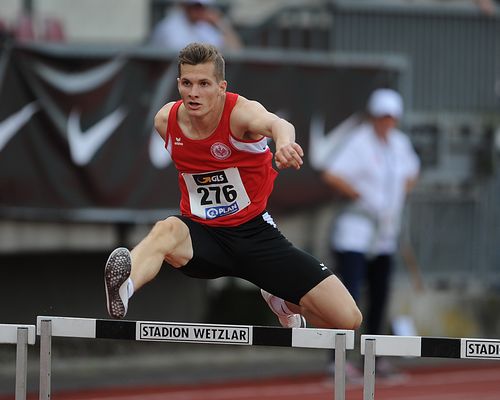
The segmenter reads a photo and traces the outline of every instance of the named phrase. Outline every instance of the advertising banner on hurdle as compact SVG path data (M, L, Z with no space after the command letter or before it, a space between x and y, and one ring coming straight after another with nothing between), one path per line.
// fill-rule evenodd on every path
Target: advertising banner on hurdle
M252 331L250 326L230 326L220 325L216 326L210 325L167 323L158 323L138 322L136 326L136 339L146 341L178 341L196 343L219 343L248 345L252 343Z
M346 349L354 350L354 331L350 330L321 329L309 328L290 328L259 326L173 322L151 321L109 320L72 317L37 316L37 333L40 337L40 400L50 400L51 396L52 360L52 337L84 338L130 340L149 342L177 342L195 344L217 344L259 346L275 346L320 349L335 349L334 399L339 400L345 400L345 371Z
M392 356L415 357L454 358L461 359L473 359L500 360L500 340L496 339L470 338L431 337L409 336L370 335L362 335L361 340L361 353L365 354L366 344L367 340L375 340L375 356Z
M480 339L461 339L461 358L468 359L479 359L496 360L500 360L500 340Z
M376 335L361 335L361 354L364 355L364 377L363 400L374 400L375 396L375 385L376 365L375 361L377 356L446 358L467 359L500 360L500 340L494 339L434 337L408 336Z
M195 343L202 344L220 344L258 346L271 346L334 349L336 335L341 334L345 335L346 349L354 349L354 332L349 330L301 328L288 328L261 326L192 323L171 322L115 320L67 317L39 316L37 320L37 331L39 335L41 321L50 321L52 326L52 336L64 337L110 339L142 341Z

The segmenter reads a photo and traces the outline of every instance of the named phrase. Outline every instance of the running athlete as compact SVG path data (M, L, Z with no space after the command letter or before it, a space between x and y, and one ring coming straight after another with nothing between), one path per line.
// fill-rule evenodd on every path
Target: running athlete
M305 319L317 327L345 329L355 329L359 327L362 317L357 305L342 283L323 263L292 245L278 230L266 207L277 173L272 165L272 154L267 144L268 137L273 140L276 148L274 157L277 168L301 168L303 151L295 141L295 129L290 123L268 111L259 103L226 91L224 59L214 46L193 43L180 50L178 64L178 88L181 100L168 103L160 109L155 117L155 128L163 139L177 170L181 194L180 209L181 215L171 216L156 223L147 236L131 251L121 247L114 250L109 257L105 267L105 284L108 313L115 318L122 318L126 315L129 299L137 289L153 279L159 272L164 261L188 276L209 279L225 276L233 276L248 280L259 287L264 298L284 327L304 327Z

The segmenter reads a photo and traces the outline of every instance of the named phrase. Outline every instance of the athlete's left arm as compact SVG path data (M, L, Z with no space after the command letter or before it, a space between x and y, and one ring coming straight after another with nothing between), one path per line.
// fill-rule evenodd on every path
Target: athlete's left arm
M275 143L276 150L275 157L276 166L280 169L291 167L299 169L303 163L302 158L304 154L300 145L295 142L295 127L289 122L268 111L258 102L248 100L240 96L235 107L232 112L231 117L231 130L237 137L242 138L257 139L263 136L272 138Z

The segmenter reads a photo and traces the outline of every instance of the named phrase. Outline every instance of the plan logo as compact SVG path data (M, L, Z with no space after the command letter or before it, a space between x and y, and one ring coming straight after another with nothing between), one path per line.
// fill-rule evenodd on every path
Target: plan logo
M205 211L206 219L213 219L218 218L224 216L233 214L239 211L240 209L237 202L228 205L224 205L207 208Z

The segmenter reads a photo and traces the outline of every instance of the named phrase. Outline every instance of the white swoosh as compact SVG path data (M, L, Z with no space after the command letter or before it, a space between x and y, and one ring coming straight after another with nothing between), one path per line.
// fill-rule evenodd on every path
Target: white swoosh
M156 168L161 169L167 167L172 161L169 152L166 150L164 141L158 134L154 128L153 129L149 145L149 151L150 159L152 163Z
M120 58L111 61L104 64L83 72L71 73L56 70L39 62L35 64L35 71L47 82L64 93L71 94L87 92L100 86L111 78L122 68L125 63L124 59Z
M175 86L176 82L176 77L178 73L177 64L172 63L159 81L155 95L151 103L151 107L147 119L148 123L153 120L154 116L164 100L164 93L171 93ZM167 167L171 162L169 151L166 151L164 142L153 127L149 144L149 155L151 163L157 168L160 169Z
M8 117L4 121L0 122L0 151L4 148L7 143L21 128L32 116L35 113L39 110L39 106L34 102L32 102L23 107L22 109Z
M308 158L312 167L318 170L324 169L328 160L334 151L339 148L346 138L349 132L357 125L361 122L361 116L355 113L342 122L337 126L325 134L325 122L323 116L313 115L310 124L309 147L309 154Z
M81 132L80 121L80 111L72 110L69 116L67 128L70 151L73 160L77 165L82 166L88 164L101 145L110 137L113 132L120 124L126 116L126 112L120 107L112 113L107 116L91 127L85 132Z

